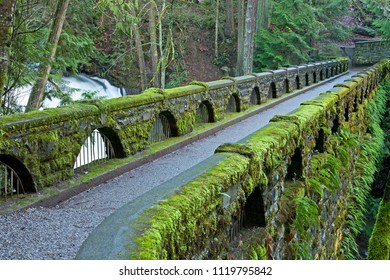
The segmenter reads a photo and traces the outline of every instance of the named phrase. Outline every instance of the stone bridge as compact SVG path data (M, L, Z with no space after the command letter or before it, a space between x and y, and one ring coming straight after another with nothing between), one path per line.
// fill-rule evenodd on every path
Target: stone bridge
M390 60L381 62L323 93L313 100L305 102L290 114L275 116L266 127L235 144L224 144L215 151L215 155L183 174L167 182L147 195L128 203L105 220L84 243L76 258L83 259L225 259L233 258L268 259L348 259L357 250L353 241L357 236L356 228L362 226L361 217L365 207L360 197L366 197L370 189L383 142L383 135L379 126L379 121L386 105L386 92L378 87L381 81L389 76ZM151 197L160 197L153 207L145 207Z
M275 116L266 127L235 144L224 144L215 151L215 155L182 175L164 184L155 194L163 198L150 208L145 208L145 197L127 204L104 221L86 241L78 254L79 259L233 259L239 254L252 259L343 259L351 251L349 239L355 237L353 230L358 216L363 212L359 197L369 189L368 183L374 175L373 168L367 168L378 161L381 136L377 126L385 103L385 94L378 86L389 73L390 61L384 60L307 102L288 115ZM188 86L165 90L151 89L139 95L95 102L84 102L72 106L0 118L0 160L16 174L15 179L25 192L35 192L71 178L81 168L89 165L78 161L83 145L93 145L89 137L96 138L95 130L103 139L101 158L84 157L84 161L98 161L115 157L130 157L148 148L151 143L190 133L197 123L220 121L233 112L244 111L273 99L347 71L349 59L339 59L209 82L194 82ZM12 182L8 191L12 193L17 183Z
M191 132L197 122L215 122L221 120L230 112L246 111L250 106L262 104L273 99L339 74L348 70L348 59L336 59L328 61L238 77L229 77L221 80L209 82L194 82L190 85L166 90L150 89L137 96L130 96L94 102L75 103L71 106L0 117L0 161L6 165L13 178L11 186L2 189L3 193L36 192L71 178L77 169L86 168L90 162L114 158L128 157L149 147L150 143L185 134ZM104 144L91 150L82 150L83 146L93 145L94 140L90 139L91 134L93 139L101 137Z

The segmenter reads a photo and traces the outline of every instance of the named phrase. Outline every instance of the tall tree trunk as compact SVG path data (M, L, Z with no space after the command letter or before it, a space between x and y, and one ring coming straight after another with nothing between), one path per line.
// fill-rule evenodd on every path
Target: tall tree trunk
M142 43L139 26L138 23L136 23L132 25L132 32L134 36L135 45L138 61L138 65L140 73L140 82L141 90L145 90L147 87L147 78L146 67L143 49L142 47ZM137 17L136 11L135 10L134 5L131 5L131 14L133 17Z
M2 94L3 96L4 87L6 83L9 64L9 52L12 26L13 22L13 18L16 0L0 0L0 112L1 114Z
M159 61L157 46L157 37L156 26L157 28L156 21L156 6L155 1L151 0L149 3L149 9L148 13L149 17L149 24L148 24L150 36L150 45L151 59L153 78L152 82L154 87L160 87L159 78L158 59Z
M258 0L248 0L247 5L245 20L245 27L244 42L243 65L243 69L242 74L247 73L251 73L253 68L253 58L254 40L254 36L256 24L256 16L257 4Z
M237 19L238 23L237 34L237 54L236 71L236 75L242 75L243 73L243 62L244 56L243 58L244 53L243 48L244 50L244 24L245 4L245 0L238 0L238 14Z
M32 110L39 109L44 97L44 93L46 85L51 69L52 65L51 64L55 57L56 52L58 43L62 30L63 24L65 20L67 10L69 2L69 0L59 0L58 2L54 20L50 34L46 45L48 52L48 59L46 63L42 61L39 67L38 72L38 79L33 87L27 104L26 111L30 111Z
M162 22L163 14L165 13L166 5L166 1L164 0L162 2L162 6L161 11L159 17L159 40L160 60L160 67L161 77L160 82L160 86L163 90L165 88L165 84L166 64L166 58L164 49L163 44L163 29Z
M233 36L235 30L234 25L234 11L233 0L226 0L225 9L226 13L225 17L226 17L225 29L225 33L227 37L229 37Z
M218 41L219 25L219 0L215 0L216 2L216 10L215 27L215 56L218 56Z
M268 28L270 24L271 15L270 12L271 0L258 0L257 8L256 25L256 33L260 31L260 30L264 28Z

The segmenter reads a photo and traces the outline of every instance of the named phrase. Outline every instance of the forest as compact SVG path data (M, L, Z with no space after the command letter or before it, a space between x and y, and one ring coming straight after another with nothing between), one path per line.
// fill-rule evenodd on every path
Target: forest
M0 0L0 115L4 115L41 109L45 99L59 98L62 105L72 104L75 90L68 87L63 78L83 73L105 79L120 89L122 95L137 94L149 87L168 88L186 84L194 80L207 81L214 80L227 75L234 76L340 56L340 46L352 46L357 40L374 40L390 38L390 0L191 0L54 0ZM31 87L27 104L20 104L20 88ZM87 91L82 94L83 99L101 98L93 91Z

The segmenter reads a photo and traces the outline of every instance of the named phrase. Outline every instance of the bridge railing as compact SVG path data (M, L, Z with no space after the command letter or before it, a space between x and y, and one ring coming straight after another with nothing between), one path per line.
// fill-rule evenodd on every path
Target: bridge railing
M269 100L289 93L295 90L348 70L348 59L341 58L333 60L255 74L249 74L239 77L227 77L218 81L206 82L194 82L187 86L170 89L149 89L137 96L129 96L93 102L80 102L71 106L0 117L0 161L14 170L21 180L25 192L34 192L71 178L74 174L80 152L85 153L84 148L87 142L92 147L91 140L96 130L105 140L99 149L104 150L103 159L114 155L118 158L131 156L150 147L151 143L171 137L184 135L192 131L197 121L217 122L232 112L244 111L254 104L260 106ZM93 153L93 150L86 153Z

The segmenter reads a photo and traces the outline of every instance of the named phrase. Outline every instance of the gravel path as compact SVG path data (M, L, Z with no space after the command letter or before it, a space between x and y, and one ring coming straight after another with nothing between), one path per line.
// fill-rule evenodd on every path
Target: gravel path
M304 101L312 99L320 93L330 89L334 84L339 83L358 72L357 70L351 70L349 74L326 83L314 89L286 101L274 107L221 131L210 137L197 141L161 158L135 169L107 182L71 198L53 208L32 208L11 213L0 217L0 259L21 259L26 260L31 259L35 260L52 259L73 259L81 245L93 229L114 211L126 203L156 186L168 180L212 155L214 151L221 143L236 142L267 124L272 116L276 114L286 114L297 107Z

